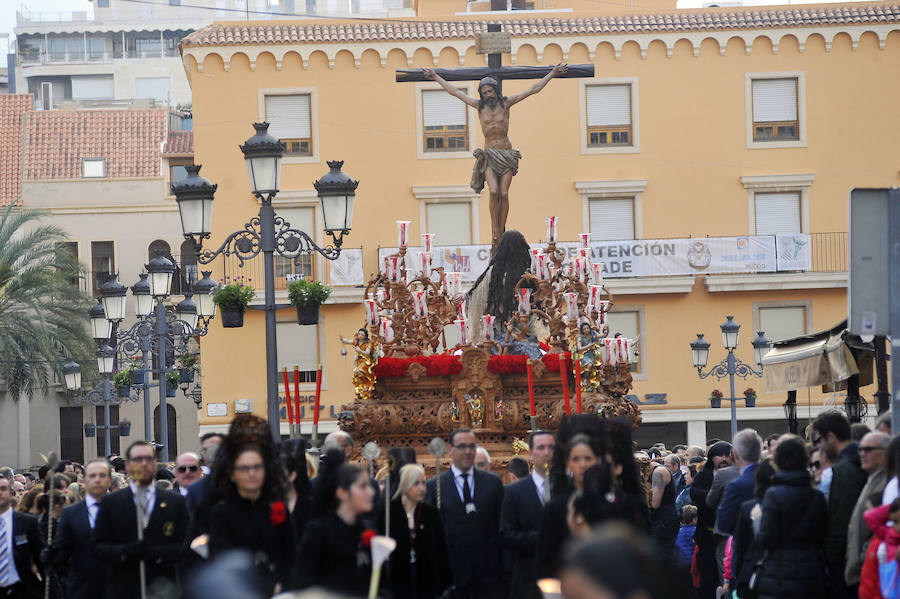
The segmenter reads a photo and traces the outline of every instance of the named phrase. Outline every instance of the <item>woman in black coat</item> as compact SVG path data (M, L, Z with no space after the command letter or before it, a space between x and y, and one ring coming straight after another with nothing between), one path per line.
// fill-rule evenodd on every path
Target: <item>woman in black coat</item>
M343 452L333 448L325 454L316 480L310 520L307 524L301 541L293 571L292 588L302 590L312 588L323 589L354 597L367 597L372 569L370 541L375 534L363 517L372 510L375 491L366 472L357 465L343 463Z
M443 528L438 510L424 502L426 489L424 468L417 464L408 464L400 468L397 490L391 502L389 535L396 540L397 546L391 554L389 563L390 579L395 599L437 599L452 585L452 576L449 566L449 558ZM379 531L385 531L385 516L383 510L379 514Z
M767 458L760 463L756 470L755 479L754 498L746 501L740 506L732 543L731 569L732 577L729 582L729 588L738 592L738 596L742 599L757 599L757 592L749 588L750 580L755 566L763 558L764 552L758 540L758 534L761 523L763 502L765 494L771 485L775 470L772 460Z
M779 471L774 475L772 485L765 495L758 539L761 546L766 552L757 587L760 599L816 599L826 596L826 571L821 551L827 526L827 505L822 493L811 487L807 452L803 441L794 435L781 438L775 452L775 463Z
M694 478L690 490L691 503L698 507L698 516L694 539L697 548L696 561L699 578L698 599L715 599L717 586L721 583L716 557L716 539L713 531L716 518L716 509L709 507L706 503L706 497L712 485L717 467L727 464L732 449L732 445L722 440L710 446L705 464Z
M209 546L211 558L229 549L240 549L248 551L253 555L261 590L269 596L280 591L288 580L290 567L295 555L296 541L292 523L284 501L284 488L281 468L268 441L257 443L230 438L218 453L225 458L221 462L217 455L215 479L218 484L219 498L210 510L209 525Z

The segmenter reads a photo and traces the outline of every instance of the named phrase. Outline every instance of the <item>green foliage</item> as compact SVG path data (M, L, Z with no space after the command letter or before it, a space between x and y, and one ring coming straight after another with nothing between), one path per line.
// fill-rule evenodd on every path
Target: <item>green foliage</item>
M139 360L134 359L129 361L113 375L113 385L118 387L131 385L132 379L132 373L140 369L142 365Z
M63 378L59 367L66 358L71 357L85 366L87 378L91 378L90 364L94 363L94 344L85 325L90 299L72 282L83 273L78 261L62 244L68 237L61 228L40 223L42 213L9 206L0 214L0 376L6 383L8 392L13 399L49 388L55 371L59 381Z
M166 371L166 383L169 388L177 388L181 382L180 373L176 370Z
M300 279L292 282L288 285L288 296L291 304L298 307L304 307L310 305L322 304L331 296L332 289L326 286L321 281L308 281L304 279Z
M198 374L200 371L199 358L199 354L184 353L178 357L178 363L177 367L180 369L191 369Z
M213 295L213 300L219 307L226 308L241 307L246 308L255 296L255 291L248 278L246 284L243 277L237 277L232 281L228 278L217 288Z

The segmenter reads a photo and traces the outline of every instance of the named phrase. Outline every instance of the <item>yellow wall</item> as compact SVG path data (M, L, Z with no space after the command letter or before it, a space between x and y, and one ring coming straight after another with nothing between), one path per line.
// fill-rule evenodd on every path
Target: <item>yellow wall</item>
M512 186L508 228L519 228L531 242L543 238L545 214L560 216L562 240L573 240L586 226L575 181L647 179L642 208L643 238L747 235L750 231L747 194L741 176L815 173L809 192L809 232L847 231L848 193L853 186L898 186L896 138L900 122L895 100L900 94L900 30L888 34L882 50L876 33L864 33L854 51L849 34L839 34L826 52L827 30L806 40L802 53L796 37L782 38L776 54L770 38L780 38L782 31L754 31L750 55L739 37L728 42L724 57L714 39L700 43L697 57L689 40L677 41L668 59L665 41L629 41L616 59L612 44L594 40L597 77L635 77L639 83L640 153L591 155L580 153L579 82L574 79L552 81L542 93L513 108L510 138L524 156ZM193 92L195 157L206 177L217 184L212 248L257 211L238 146L253 133L249 124L259 118L259 88L316 87L321 163L284 165L282 190L308 190L327 170L325 159L343 159L345 171L359 180L353 230L345 244L363 248L366 276L376 268L376 247L396 244L395 219L412 220L414 240L419 234L419 205L411 190L413 186L467 184L471 173L472 157L426 161L416 158L415 85L394 83L394 69L408 66L401 50L390 51L384 68L375 48L364 52L358 68L352 55L365 46L348 45L330 68L325 52L334 50L333 44L312 55L305 69L299 55L310 48L299 44L278 69L273 55L248 48L256 67L244 53L230 57L227 71L220 55L206 56L200 73L193 53L210 49L185 47L185 63ZM647 354L649 380L635 382L635 394L668 393L668 407L706 407L709 390L721 384L699 380L690 363L688 343L702 330L712 344L710 363L723 357L718 326L729 313L743 325L739 356L752 363L753 302L793 300L812 301L810 332L830 328L846 316L845 288L709 293L699 275L691 293L618 297L619 304L645 306L647 328L641 342ZM249 313L244 329L223 330L217 321L202 343L204 371L205 402L251 397L257 412L265 414L264 338L261 312ZM746 149L745 73L800 71L805 77L807 148ZM320 334L325 339L323 411L351 400L352 356L342 360L337 335L349 336L363 321L361 305L324 306ZM432 51L440 57L440 67L459 66L456 51L437 41L423 41L413 60L414 66L433 66ZM533 47L519 49L516 64L555 64L568 41L561 37L558 45L545 48L540 63ZM490 224L486 191L479 202L480 243L490 242ZM569 50L569 63L589 63L588 46L578 45ZM486 64L470 47L462 61L466 66ZM510 81L503 86L505 95L524 90L528 82ZM781 404L784 394L760 396L762 404ZM265 49L282 55L283 46L273 45ZM228 421L203 418L203 425ZM219 50L229 56L234 47Z

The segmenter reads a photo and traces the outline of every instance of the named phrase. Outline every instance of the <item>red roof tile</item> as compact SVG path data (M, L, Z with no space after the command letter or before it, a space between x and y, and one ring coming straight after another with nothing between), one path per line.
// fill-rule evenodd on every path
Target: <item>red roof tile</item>
M17 201L20 195L22 175L22 135L24 114L33 108L33 100L31 95L0 94L0 158L0 202L0 206L6 206Z
M477 33L486 31L488 23L500 23L516 37L637 33L698 30L703 31L860 24L882 22L900 22L900 4L840 4L832 7L819 6L778 8L767 7L724 10L719 8L652 14L559 18L541 18L500 20L496 19L452 21L382 21L350 22L335 24L286 22L258 23L216 23L203 28L184 38L183 47L299 43L342 43L407 40L470 39Z
M24 180L77 179L82 177L81 158L105 158L107 178L147 178L160 176L161 167L160 156L162 142L166 139L166 113L164 109L146 109L142 110L106 110L74 111L66 110L34 111L28 115L25 138Z
M193 155L193 131L169 131L166 140L163 150L163 155Z

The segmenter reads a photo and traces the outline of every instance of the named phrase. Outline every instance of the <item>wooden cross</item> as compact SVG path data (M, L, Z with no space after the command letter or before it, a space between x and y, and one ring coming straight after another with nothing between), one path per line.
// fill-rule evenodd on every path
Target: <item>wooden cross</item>
M488 24L488 32L476 35L476 53L488 55L488 67L467 67L450 69L442 68L434 69L445 81L479 81L486 76L494 77L501 86L504 79L541 79L549 73L553 67L527 66L502 66L502 53L511 53L511 45L509 33L501 31L501 24ZM568 65L568 73L557 75L561 78L581 78L594 76L594 64L581 64L579 65ZM429 80L423 74L420 67L410 69L397 69L396 74L396 82L420 82Z

